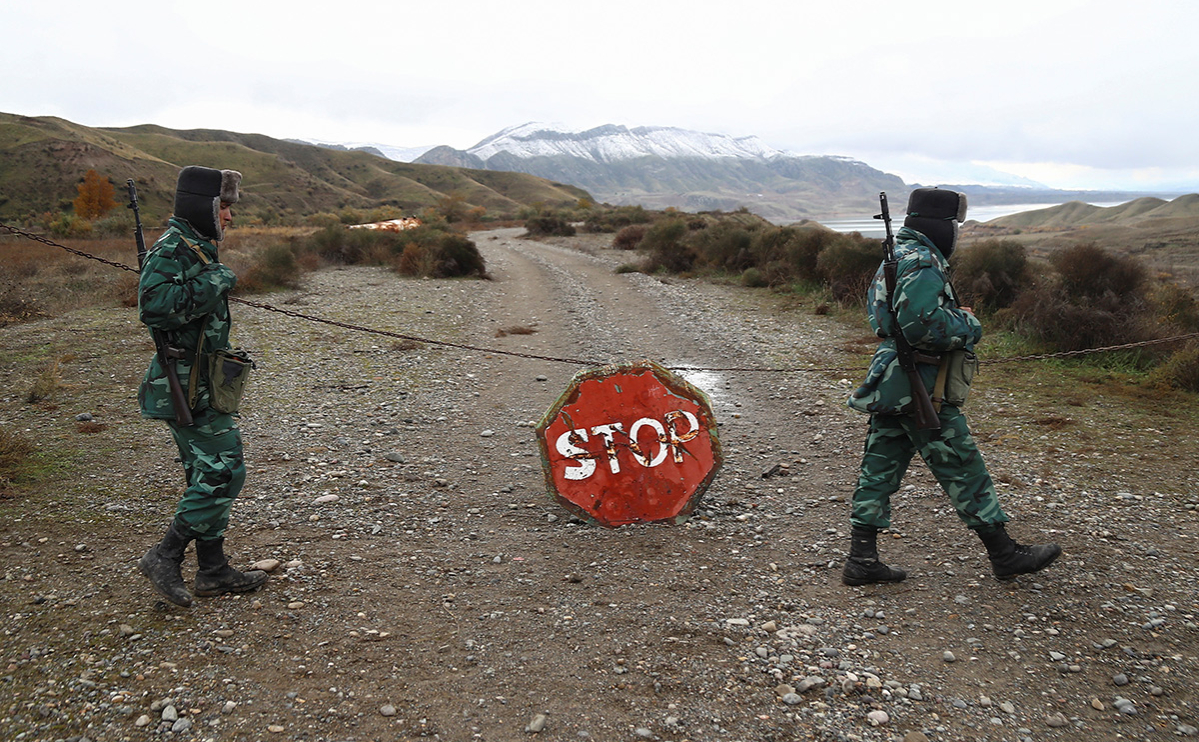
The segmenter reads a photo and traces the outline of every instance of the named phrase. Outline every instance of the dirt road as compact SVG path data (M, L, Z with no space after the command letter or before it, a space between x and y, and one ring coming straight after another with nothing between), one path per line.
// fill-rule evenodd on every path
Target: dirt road
M902 585L846 589L838 580L848 536L847 510L866 420L843 407L849 381L829 372L689 374L712 397L727 462L694 519L684 525L600 529L573 519L546 496L532 426L583 366L426 344L411 350L391 339L235 307L234 334L261 362L242 423L250 474L227 538L237 564L278 559L272 582L258 594L200 601L190 611L162 606L135 568L168 519L180 484L165 429L136 417L132 394L151 350L130 310L102 310L0 330L6 388L0 419L57 453L59 485L43 494L0 500L4 672L0 733L5 739L356 740L951 740L1154 739L1195 734L1199 644L1194 474L1165 466L1152 485L1123 469L1097 476L1089 460L1059 466L1052 441L1032 446L985 445L1018 539L1063 542L1067 554L1047 573L1006 585L992 580L982 546L960 525L923 466L910 471L883 554L912 573ZM475 234L492 281L411 281L368 267L322 271L292 295L267 297L269 303L317 316L471 346L603 363L650 358L670 366L862 368L866 358L852 330L767 292L613 271L623 259L596 236L533 243L514 229ZM58 358L66 385L50 405L24 402L22 381L40 361ZM1027 402L992 392L979 403L987 415L1033 416ZM77 432L80 412L108 426L101 435Z

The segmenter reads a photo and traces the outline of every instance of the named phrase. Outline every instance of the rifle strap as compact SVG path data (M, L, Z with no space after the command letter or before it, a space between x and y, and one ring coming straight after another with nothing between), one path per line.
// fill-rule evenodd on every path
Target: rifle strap
M194 409L198 394L198 385L200 368L203 356L202 352L205 340L205 336L209 315L205 315L200 327L197 345L189 377L189 407ZM205 265L212 263L197 244L180 235L183 242L191 248Z

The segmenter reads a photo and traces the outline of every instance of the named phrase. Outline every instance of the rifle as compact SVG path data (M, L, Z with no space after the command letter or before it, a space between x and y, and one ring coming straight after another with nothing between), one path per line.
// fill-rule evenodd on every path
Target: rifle
M913 400L913 413L917 428L924 430L936 430L941 428L938 414L916 366L918 354L905 337L895 314L894 301L897 279L897 259L894 252L894 240L886 193L880 192L881 213L873 217L884 221L885 228L883 272L887 294L887 303L896 331L894 336L899 365L908 378Z
M184 392L180 383L174 361L184 355L182 351L169 345L164 331L150 327L159 362L165 373L177 424L185 427L192 426L194 422L187 396ZM127 184L129 199L128 207L133 211L135 222L135 233L139 273L142 269L147 250L144 238L136 189L133 179L128 179Z

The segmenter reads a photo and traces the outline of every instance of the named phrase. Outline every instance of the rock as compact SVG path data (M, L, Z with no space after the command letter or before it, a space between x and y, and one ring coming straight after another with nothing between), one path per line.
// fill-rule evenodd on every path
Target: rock
M871 710L867 715L867 719L871 722L872 725L877 726L888 724L890 720L889 715L884 710Z
M1051 727L1056 728L1064 727L1069 723L1065 716L1060 712L1055 712L1046 716L1046 724Z
M1175 727L1179 735L1191 737L1199 736L1199 728L1188 724L1183 723Z
M325 504L337 502L340 498L337 494L328 494L317 497L314 501L314 504Z
M396 715L397 711L394 705L386 704L380 707L379 712L382 716L387 717L391 717Z
M825 679L817 676L807 676L796 687L796 691L801 694L813 688L821 687L826 683Z
M152 720L150 716L143 714L136 719L134 723L135 727L144 727L150 724Z
M1130 681L1126 674L1120 673L1112 677L1113 684L1117 686L1122 686L1127 685Z
M540 732L545 728L547 721L547 716L544 714L536 714L525 728L525 732L535 734Z
M389 461L396 463L406 463L406 459L401 453L397 452L389 452L384 454L383 458Z
M942 659L947 663L951 663L956 661L956 657L952 651L945 650L942 655Z
M802 702L802 697L796 693L787 693L782 696L781 700L788 705L797 705Z
M74 419L79 422L90 422L94 420L93 414L88 413L83 413L76 415Z
M903 737L902 742L929 742L929 738L922 731L911 731Z
M163 708L161 715L162 720L173 722L179 719L177 710L174 705L169 705Z
M281 565L281 560L269 558L254 562L251 566L251 570L258 570L270 573L276 571Z

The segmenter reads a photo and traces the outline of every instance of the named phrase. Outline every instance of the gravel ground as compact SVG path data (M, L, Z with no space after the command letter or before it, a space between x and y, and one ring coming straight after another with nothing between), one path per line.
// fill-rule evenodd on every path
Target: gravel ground
M7 740L672 740L1154 740L1198 735L1199 531L1192 415L1161 416L1150 427L1125 415L1128 401L1091 394L1058 412L984 371L970 411L1018 540L1061 542L1066 553L1050 570L1007 584L992 579L982 546L960 525L926 468L915 465L895 503L895 529L880 542L885 559L911 572L902 584L848 589L838 581L848 537L847 510L867 420L843 406L850 385L869 356L860 332L764 291L613 272L630 255L606 250L607 236L527 242L516 229L475 234L494 281L404 280L377 268L348 268L311 274L302 290L264 299L286 309L400 333L493 349L606 363L651 358L670 366L814 367L785 373L693 372L687 376L711 395L726 459L723 469L689 523L601 529L576 520L546 495L533 426L583 366L422 344L235 307L234 335L260 362L241 419L250 474L227 538L236 565L270 567L273 579L257 594L199 600L191 610L161 604L135 566L168 522L181 482L164 426L137 418L134 391L152 347L129 309L81 310L69 316L0 329L0 422L39 444L48 484L0 497L1 606L0 737ZM55 360L63 387L38 404L25 400L34 374Z

